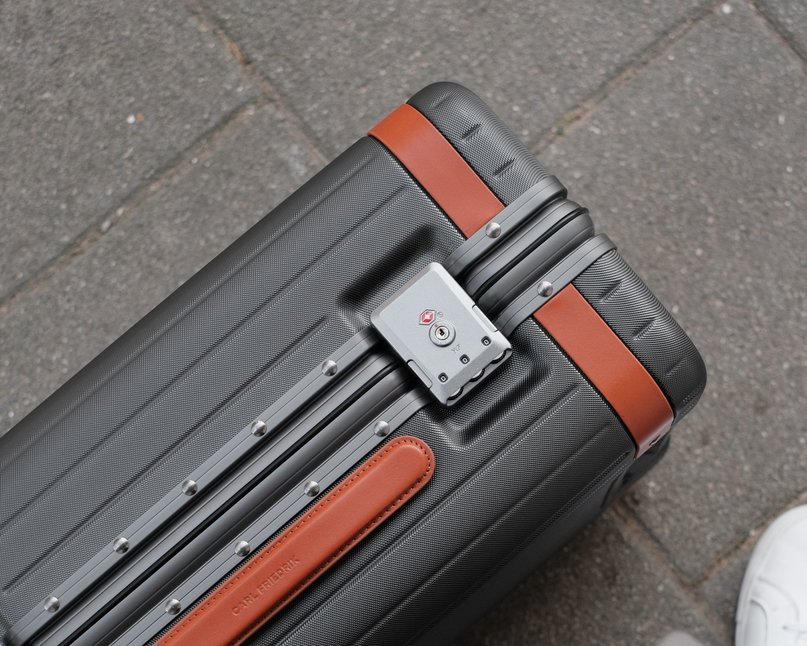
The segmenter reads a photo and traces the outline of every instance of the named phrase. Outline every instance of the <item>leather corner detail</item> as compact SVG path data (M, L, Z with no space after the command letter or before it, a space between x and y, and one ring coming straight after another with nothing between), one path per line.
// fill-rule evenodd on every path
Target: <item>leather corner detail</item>
M431 448L417 437L402 436L391 441L374 454L288 528L252 556L250 560L224 580L203 603L193 609L155 643L160 646L221 646L243 642L426 485L434 471L434 458Z
M664 393L647 370L575 287L570 283L541 308L533 316L602 395L619 417L636 444L638 457L642 454L669 430L673 421L673 411Z
M386 147L411 174L467 238L471 236L504 208L503 204L453 146L427 118L411 105L403 104L372 128L368 133Z

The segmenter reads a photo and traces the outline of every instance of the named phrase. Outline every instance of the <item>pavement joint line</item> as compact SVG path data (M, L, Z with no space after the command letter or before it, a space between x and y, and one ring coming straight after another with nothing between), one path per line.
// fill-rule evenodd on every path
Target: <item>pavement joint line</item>
M668 558L664 549L628 508L619 502L612 507L618 522L615 523L623 538L640 552L656 571L664 582L676 588L678 593L688 600L703 625L718 643L731 643L733 636L733 622L727 626L708 601L702 597L699 591L684 581L676 567Z
M613 505L618 516L640 536L646 550L656 558L664 563L678 585L685 590L692 591L696 586L688 580L683 572L678 568L665 545L658 540L653 533L622 498Z
M801 67L803 71L807 72L807 52L802 49L797 42L794 41L792 35L789 30L767 11L755 0L746 0L751 8L753 14L758 18L780 43L781 46L788 51L791 56L795 57L796 61Z
M807 504L807 491L804 491L781 508L768 515L751 529L743 540L728 548L717 557L703 575L693 582L693 586L698 587L702 586L731 563L740 554L747 548L752 547L758 540L760 536L765 530L777 517L796 506Z
M289 128L297 135L304 140L313 155L324 165L329 161L329 157L322 151L326 150L315 133L311 130L301 116L294 111L282 93L267 74L254 65L247 52L225 28L221 21L210 12L201 0L184 0L184 4L200 24L204 28L222 45L237 64L241 67L242 71L251 82L256 85L269 101L273 102Z
M697 25L706 18L712 15L726 0L713 0L695 8L641 51L633 60L618 68L615 74L607 78L596 90L580 103L568 111L555 122L553 126L535 139L528 147L534 154L539 155L551 145L562 139L587 120L598 108L600 104L618 90L639 76L644 69L657 60L684 38Z
M172 185L187 175L196 164L206 160L213 155L216 143L236 129L240 129L246 119L259 110L272 105L263 97L259 96L238 106L226 114L209 129L196 138L192 143L154 171L115 205L81 231L60 253L49 260L32 275L0 298L0 319L12 308L18 299L41 288L49 279L92 248L113 227L127 219L148 199L157 193L165 186Z

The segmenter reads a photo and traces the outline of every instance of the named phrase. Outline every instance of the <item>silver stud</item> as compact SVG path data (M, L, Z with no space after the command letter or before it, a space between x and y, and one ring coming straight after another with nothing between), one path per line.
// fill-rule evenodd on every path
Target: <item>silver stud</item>
M44 603L44 608L47 612L54 613L58 611L60 607L60 602L58 598L54 596L49 596Z
M189 479L182 482L182 493L187 496L192 496L197 493L198 489L198 485L196 481Z
M243 540L238 542L235 548L235 554L239 556L245 556L249 554L251 550L251 546L247 541L243 541Z
M121 554L127 552L130 546L128 539L124 537L119 537L113 541L112 546L114 552Z
M172 598L174 599L169 600L165 607L165 611L167 614L174 615L178 614L182 609L181 603L178 599Z
M330 359L328 359L322 363L321 369L323 374L327 376L332 376L336 374L338 370L338 366L336 362Z
M266 423L261 420L255 420L251 426L251 433L257 437L261 437L266 434L268 428Z
M318 482L311 480L305 485L304 490L305 495L312 497L314 497L318 495L320 491L320 486Z
M554 291L554 287L551 282L546 281L542 281L538 286L538 294L543 297L548 297L552 295Z
M492 238L496 238L500 236L501 232L501 226L496 222L490 222L485 229L485 233L487 237Z
M389 423L383 420L378 420L375 424L373 430L374 434L380 437L384 437L390 433L390 427Z

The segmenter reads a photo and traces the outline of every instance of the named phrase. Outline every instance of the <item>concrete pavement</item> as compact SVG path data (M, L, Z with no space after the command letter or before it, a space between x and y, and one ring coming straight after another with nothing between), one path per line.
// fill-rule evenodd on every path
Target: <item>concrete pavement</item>
M707 361L711 381L701 404L678 430L666 460L608 513L535 574L459 642L463 644L654 644L671 630L687 630L705 644L731 644L734 600L754 538L777 513L807 499L807 305L805 301L807 229L807 8L798 0L543 2L305 2L78 2L46 8L27 0L0 8L0 434L9 428L78 369L374 122L421 86L443 78L465 83L484 97L571 190L692 336Z

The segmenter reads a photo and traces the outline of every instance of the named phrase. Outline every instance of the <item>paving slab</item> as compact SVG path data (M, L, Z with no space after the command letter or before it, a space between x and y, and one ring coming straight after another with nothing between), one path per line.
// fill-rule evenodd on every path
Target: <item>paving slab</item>
M782 33L785 38L807 63L807 4L801 0L757 0L757 5L760 9L776 26Z
M717 566L711 576L700 584L698 589L703 598L707 601L716 614L733 633L735 625L736 607L745 570L751 555L752 549L755 541L750 541Z
M34 289L18 294L0 310L0 435L7 430L56 388L273 207L317 169L319 163L306 145L287 128L274 109L266 106L252 114L250 107L217 138L216 146L187 161L173 182L150 196L133 212L126 214L82 254L65 263L65 267Z
M225 3L207 3L247 57L265 73L330 154L335 154L414 92L431 82L453 79L477 91L528 141L532 141L624 67L643 50L704 3L700 0L628 3L612 0L592 4L584 0L539 2L519 0L456 2L448 0L408 3L387 0L368 3L359 1L288 3L248 0Z
M807 140L807 85L803 69L760 18L744 4L732 3L719 8L631 82L610 96L597 110L542 155L552 169L572 187L571 196L590 206L600 227L614 237L626 257L683 324L705 356L710 379L703 401L677 431L667 458L628 498L632 508L689 580L699 580L713 561L736 545L773 510L781 509L807 488L807 347L804 342L807 320L805 248L807 244L807 170L804 164L804 145Z
M66 3L5 2L0 9L0 211L0 297L22 283L119 202L224 117L255 94L236 63L210 34L205 33L180 3L109 1L85 1Z
M780 509L773 513L760 525L751 529L747 534L746 539L740 546L713 565L707 577L698 584L698 592L705 598L715 612L727 625L734 626L739 595L742 582L753 551L767 528L787 509ZM803 505L807 502L807 492L804 493L790 508Z
M802 65L749 4L729 0L615 92L541 155L567 184L689 331L705 355L711 378L704 401L680 428L666 460L601 520L530 577L458 644L654 644L675 629L692 633L706 645L728 642L740 580L750 551L747 532L807 490L807 369L805 284L807 177L803 159L807 130L807 78ZM97 227L92 243L57 261L60 269L0 306L0 435L294 188L320 165L304 141L270 105L242 112L192 158L176 156L256 95L232 57L179 5L114 2L31 9L27 2L0 8L0 300L89 227ZM523 138L534 143L571 109L612 79L669 30L694 15L703 0L627 3L505 1L495 5L430 0L426 3L255 3L238 0L225 6L211 1L209 10L328 151L335 154L409 94L435 79L459 80L480 92ZM756 5L802 56L807 39L802 2L756 0ZM160 188L109 223L98 223L134 190L161 175ZM623 514L632 513L662 547L649 552ZM672 569L690 583L680 586ZM166 179L161 168L177 165Z
M674 629L686 631L707 646L720 643L688 594L669 579L625 532L615 514L609 512L549 560L545 566L531 575L464 637L456 642L455 646L522 646L526 644L591 646L653 646Z

